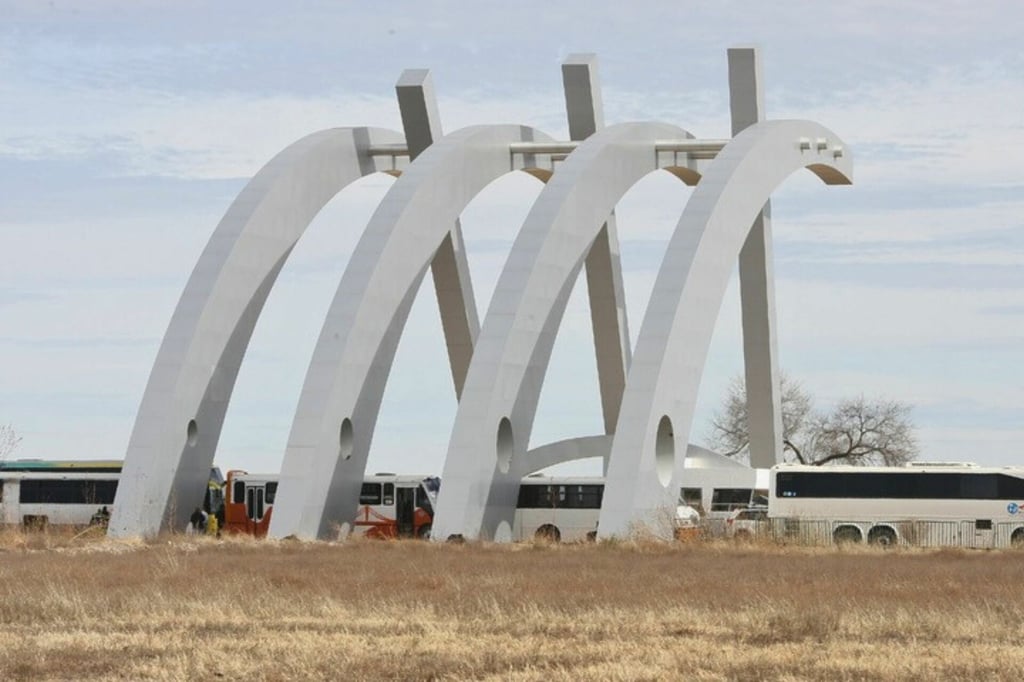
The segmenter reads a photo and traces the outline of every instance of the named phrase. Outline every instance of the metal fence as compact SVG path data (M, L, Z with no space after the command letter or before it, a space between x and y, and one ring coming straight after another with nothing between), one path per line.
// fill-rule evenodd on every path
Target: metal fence
M789 545L812 546L831 546L845 542L914 547L961 547L985 549L1006 548L1024 548L1024 523L1018 522L893 520L854 521L834 520L813 520L790 518L777 518L746 523L742 529L736 529L734 537ZM708 524L704 537L721 537L725 534L721 529Z

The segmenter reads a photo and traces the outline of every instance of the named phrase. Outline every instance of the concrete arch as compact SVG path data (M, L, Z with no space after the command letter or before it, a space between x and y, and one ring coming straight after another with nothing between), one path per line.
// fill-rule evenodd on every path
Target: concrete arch
M410 309L427 267L466 205L493 180L512 171L509 144L521 142L548 142L551 138L527 126L473 126L447 135L425 149L396 181L372 217L347 266L323 326L301 394L282 467L281 481L269 532L271 536L325 537L331 535L332 525L347 522L357 504L373 433L391 364ZM528 161L527 167L542 179L548 174Z
M391 159L380 161L369 153L370 146L403 143L403 136L391 130L359 127L324 130L302 138L279 153L258 172L237 197L213 233L197 263L176 308L156 358L131 435L108 531L113 536L155 535L165 524L183 528L192 509L201 503L228 404L243 357L256 322L276 277L299 237L326 203L347 185L370 173L391 171Z
M469 369L442 477L444 484L433 526L435 540L455 535L501 539L509 536L519 479L531 469L524 458L551 349L570 294L587 253L619 199L640 179L658 168L655 141L661 139L681 140L693 136L677 127L659 123L631 123L612 126L594 133L566 158L535 202L514 244L491 301ZM688 171L683 177L696 177Z
M633 523L649 521L649 516L665 505L674 506L684 474L679 445L687 442L708 347L731 272L754 219L773 192L788 176L802 168L808 168L828 184L850 184L852 176L852 158L837 135L816 123L801 121L769 121L752 125L736 136L707 168L677 224L658 275L637 342L610 457L608 477L599 523L600 537L627 534ZM667 420L670 429L658 429Z
M608 434L577 437L560 440L531 449L526 453L526 457L520 460L517 473L523 472L521 478L551 466L568 462L591 458L607 458L610 453L612 440L612 435Z
M614 434L601 434L570 438L549 443L529 450L525 458L524 477L551 466L584 459L608 457L611 450ZM702 447L691 443L687 446L685 468L712 467L735 467L746 468L746 465Z

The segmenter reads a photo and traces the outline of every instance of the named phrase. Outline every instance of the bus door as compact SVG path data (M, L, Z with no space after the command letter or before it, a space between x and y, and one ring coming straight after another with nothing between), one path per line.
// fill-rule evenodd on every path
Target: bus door
M974 521L963 522L962 535L966 546L973 548L978 548L982 549L994 547L994 525L992 519L978 519Z
M260 524L265 514L265 493L264 488L261 484L260 486L247 486L246 491L246 512L251 532L256 534Z
M415 495L417 488L413 487L396 487L395 513L396 517L397 535L400 537L411 537L415 535Z

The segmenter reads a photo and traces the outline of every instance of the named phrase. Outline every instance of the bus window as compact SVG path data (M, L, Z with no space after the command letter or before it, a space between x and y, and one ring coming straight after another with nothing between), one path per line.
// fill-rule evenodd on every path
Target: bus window
M680 502L684 505L696 508L702 506L702 489L698 487L681 488Z
M577 509L600 509L601 502L603 491L603 487L599 485L570 485L564 487L567 489L566 502L564 506Z
M359 503L361 505L381 505L381 483L364 483L361 489Z
M26 479L20 483L19 503L24 504L38 504L42 503L59 504L113 504L117 484L117 480L36 480Z
M240 480L235 480L233 485L232 498L232 503L241 503L245 501L245 482Z
M749 489L715 488L713 492L711 511L731 511L738 508L749 506L753 491Z
M551 485L541 486L538 492L537 508L554 508L558 506L558 486Z
M524 483L520 485L517 504L517 508L523 509L538 508L539 495L541 487L535 484L528 483Z
M521 509L549 509L557 506L559 486L543 484L527 483L523 483L520 487L517 507Z
M384 483L383 488L383 505L389 506L394 504L394 484L389 482L390 483Z
M264 513L264 493L263 489L257 489L256 494L256 506L254 520L257 521L262 520Z
M415 506L423 510L432 517L433 515L433 508L427 493L422 487L417 487L415 493Z
M268 481L265 485L265 500L266 504L270 505L274 504L275 497L278 484L276 481Z

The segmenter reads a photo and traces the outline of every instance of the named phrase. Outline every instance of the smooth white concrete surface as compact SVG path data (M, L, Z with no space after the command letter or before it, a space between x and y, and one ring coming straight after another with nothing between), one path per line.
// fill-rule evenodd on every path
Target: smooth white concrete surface
M631 351L616 219L613 211L592 245L585 260L585 268L598 373L605 433L613 433L617 419L630 361ZM582 141L604 126L604 120L596 54L573 54L562 65L563 83L571 141ZM607 459L602 467L607 470Z
M402 136L396 132L373 128L339 128L311 134L280 152L247 184L218 225L200 257L175 310L157 356L133 428L108 530L111 537L152 536L167 526L183 528L193 508L202 502L231 393L257 318L281 267L301 234L326 203L347 185L372 172L391 171L390 161L369 155L370 145L402 143Z
M782 461L783 439L780 380L777 355L772 238L769 199L754 220L739 257L740 292L750 459L752 467L768 468ZM762 65L758 51L752 47L737 47L728 49L730 99L733 136L764 119Z
M681 457L672 457L671 477L666 483L658 477L657 431L666 416L672 424L671 438L677 449L687 442L710 340L732 269L754 220L770 195L791 173L807 167L827 184L850 184L852 176L852 157L836 134L815 123L803 121L769 121L751 125L732 140L709 165L686 206L669 243L638 338L612 448L598 531L600 537L624 536L638 523L648 523L664 507L675 504L684 476Z
M688 132L671 125L656 123L633 123L606 127L585 140L562 162L537 199L515 241L488 308L460 402L442 476L443 484L436 511L433 538L443 540L450 535L501 540L509 537L519 480L529 467L520 463L527 450L541 388L553 344L569 295L590 248L618 201L639 179L658 169L657 140L692 138ZM512 457L507 464L498 452L499 426L505 418L511 422Z
M456 395L460 397L479 326L479 321L460 221L456 219L452 230L439 246L431 263L431 269ZM422 69L404 71L395 87L410 159L414 160L428 147L443 136L439 112L430 71Z
M199 259L165 335L138 413L110 523L111 536L153 535L168 525L180 526L201 500L237 373L259 313L284 261L311 220L339 190L371 172L400 175L373 215L343 275L311 360L288 441L270 532L271 536L331 537L355 510L384 389L408 313L428 267L432 270L458 404L432 536L508 540L520 478L546 466L583 457L603 456L608 476L599 532L604 537L622 534L665 506L673 508L684 477L684 451L711 333L731 270L739 258L752 459L756 466L772 465L782 451L768 198L776 186L797 169L807 167L829 184L849 183L853 161L833 132L803 120L764 122L760 59L751 47L729 52L733 141L697 140L680 128L665 123L628 123L605 128L594 55L570 55L562 69L571 143L557 142L525 125L474 126L443 137L430 74L424 70L406 70L395 86L405 134L370 128L342 128L315 133L285 149L257 174L233 203ZM569 296L582 266L586 267L605 431L528 449L540 391ZM672 236L631 361L614 207L638 180L659 168L697 186ZM478 320L458 216L473 197L496 178L521 169L546 182L513 245L482 326ZM399 172L400 157L411 161Z
M338 525L347 522L355 509L385 385L400 335L425 272L465 206L491 182L511 171L510 143L551 140L548 136L526 126L474 126L450 134L426 148L406 169L385 196L367 226L350 259L329 310L305 379L284 459L277 500L269 532L270 536L330 537ZM348 437L340 438L345 423L350 424Z

